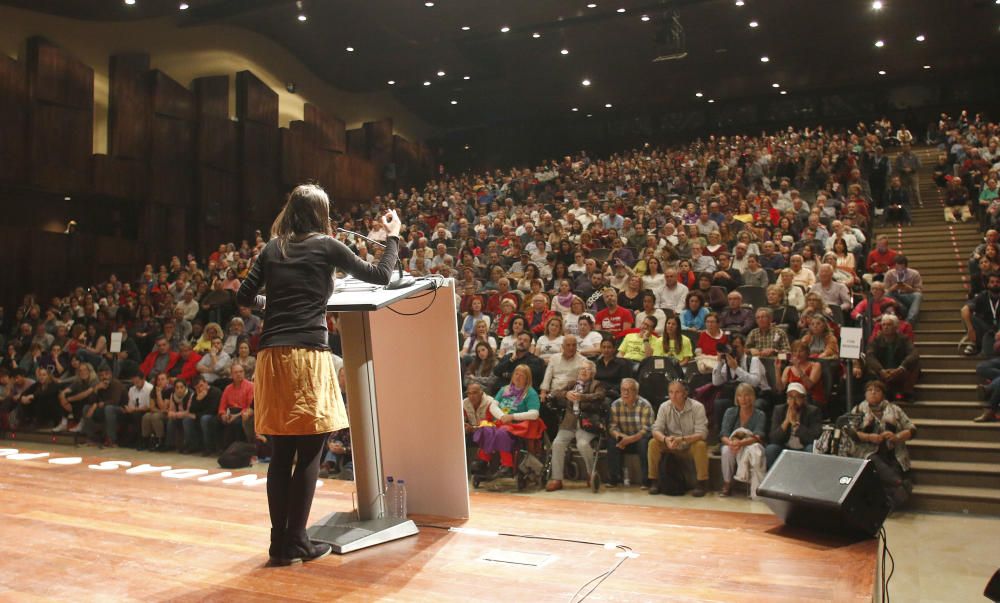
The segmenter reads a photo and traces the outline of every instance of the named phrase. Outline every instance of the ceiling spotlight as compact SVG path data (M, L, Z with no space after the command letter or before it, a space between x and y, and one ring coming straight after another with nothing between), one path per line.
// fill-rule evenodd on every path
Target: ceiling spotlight
M136 0L124 0L124 2L125 4L130 6L135 4L136 2Z
M772 88L781 88L780 83L772 83Z
M780 93L782 95L786 95L787 93L787 91L785 90L781 90Z
M710 99L706 102L711 103L715 103L715 99Z
M432 1L428 1L424 3L425 7L432 7L436 4Z
M458 103L458 101L456 100L451 100L450 103L452 105L457 105Z
M582 80L581 84L586 87L591 85L591 80L587 79L583 79L585 80Z
M926 39L925 35L921 34L919 34L915 38L917 42L924 42Z
M539 39L537 38L541 38L541 34L537 32L535 32L532 34L532 38Z
M70 196L65 196L64 199L64 201L71 201L72 199L72 197Z
M749 25L750 28L757 28L759 25L758 21L754 20L752 21L750 21L748 25Z
M580 110L576 107L574 107L570 110L573 112L577 112Z
M189 8L189 4L185 3L181 3L179 6L179 10L186 10Z
M932 68L932 66L930 65L925 65L924 64L923 69L928 70Z
M564 55L568 55L570 51L569 50L564 48L560 50L560 54Z
M444 77L446 74L446 72L442 70L440 70L435 74L439 77Z
M462 26L461 29L463 31L468 31L472 28L471 27L466 25L467 26Z
M647 15L642 15L640 18L641 21L646 22L650 21L650 17Z
M883 40L878 40L874 43L877 48L881 48L885 46L885 44Z
M768 63L770 59L769 58L769 57L765 55L760 57L760 61L763 63Z
M887 74L888 73L884 70L879 70L878 73L878 75L883 76Z
M499 29L502 33L506 33L510 31L510 30L509 26L503 26Z
M593 114L589 113L587 115L588 118L593 117Z
M303 14L299 14L297 18L299 20L297 21L303 22L307 21L308 18L307 15Z
M425 86L430 86L431 84L431 82L429 81L424 81L423 84Z
M389 85L395 85L395 80L388 80L387 83Z
M463 80L470 80L471 78L471 77L467 75L463 77Z
M874 0L871 5L872 10L878 11L882 9L883 7L883 2L880 0Z
M587 3L587 8L588 8L592 9L597 7L597 4L595 3L589 3L588 5Z
M355 48L351 46L347 46L345 50L348 52L354 52L355 50Z
M470 145L464 145L464 149L467 150L471 149L470 148Z
M625 13L626 11L627 10L623 7L616 10L617 13Z
M745 3L744 0L736 0L735 2L735 6L740 7L744 6Z
M703 97L703 93L699 91L700 92L696 92L695 95L697 98L701 98Z
M610 103L606 103L605 106L605 108L612 108L613 105Z

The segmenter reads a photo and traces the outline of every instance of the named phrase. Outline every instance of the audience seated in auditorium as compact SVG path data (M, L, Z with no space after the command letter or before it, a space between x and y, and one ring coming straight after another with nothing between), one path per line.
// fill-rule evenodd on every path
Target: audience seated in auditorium
M647 477L652 483L657 481L661 458L665 455L673 455L685 460L694 460L697 483L690 493L695 497L704 496L709 489L708 452L706 441L708 434L708 424L704 406L699 402L689 397L687 384L681 381L672 381L669 386L669 397L658 409L652 432L652 440L648 446L648 472ZM651 485L649 490L650 494L659 494L659 486Z
M562 412L557 434L552 443L552 457L550 478L545 489L550 492L562 489L564 476L563 471L569 444L575 440L577 450L583 459L586 467L588 484L597 459L592 444L599 434L593 432L593 416L601 417L606 409L606 392L604 384L595 378L596 368L593 362L585 360L579 366L575 380L553 390L547 397L547 401Z

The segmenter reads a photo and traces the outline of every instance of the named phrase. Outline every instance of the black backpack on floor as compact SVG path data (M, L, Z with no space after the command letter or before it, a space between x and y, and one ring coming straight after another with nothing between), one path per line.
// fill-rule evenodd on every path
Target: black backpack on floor
M218 457L218 463L221 468L228 469L236 469L248 467L252 466L252 459L256 454L257 450L255 444L244 442L234 442Z
M657 485L660 493L670 496L683 496L686 492L686 482L684 472L684 462L675 455L665 453L661 458L658 470L658 481Z

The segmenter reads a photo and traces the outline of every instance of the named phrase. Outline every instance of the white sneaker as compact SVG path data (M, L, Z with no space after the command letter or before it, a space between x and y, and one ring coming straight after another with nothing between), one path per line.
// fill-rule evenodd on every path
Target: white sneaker
M66 431L68 424L67 418L63 417L58 425L51 430L52 433L60 433Z
M83 423L84 422L80 421L78 423L68 430L69 432L74 433L78 433L82 432L83 428Z

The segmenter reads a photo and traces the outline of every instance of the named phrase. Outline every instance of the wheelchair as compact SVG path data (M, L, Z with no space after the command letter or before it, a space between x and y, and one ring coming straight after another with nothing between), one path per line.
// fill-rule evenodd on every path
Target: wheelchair
M486 472L472 474L472 481L474 489L479 489L484 483L495 483L499 489L504 489L512 485L520 492L530 488L539 489L545 486L551 465L551 441L546 432L541 438L533 439L519 438L519 447L514 459L514 474L512 478L498 477L499 462L497 457L493 457Z

